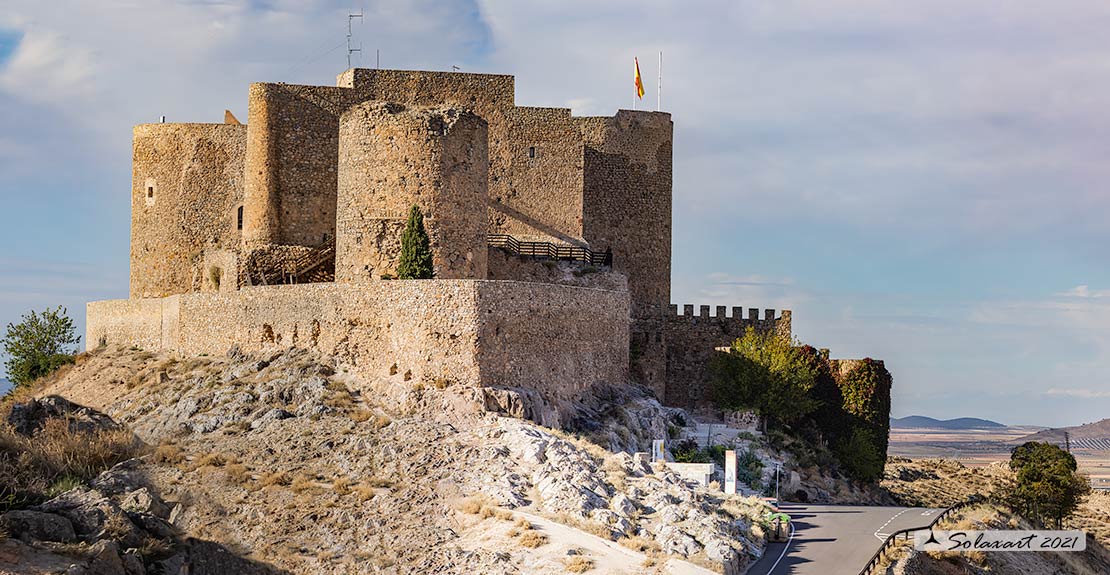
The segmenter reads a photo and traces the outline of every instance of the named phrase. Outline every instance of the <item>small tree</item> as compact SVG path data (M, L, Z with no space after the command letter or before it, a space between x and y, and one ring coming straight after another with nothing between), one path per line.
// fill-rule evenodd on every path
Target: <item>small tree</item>
M5 364L8 378L17 386L25 385L38 378L49 374L62 365L72 362L80 337L76 335L73 321L66 315L67 310L59 305L56 309L47 309L41 313L33 311L23 317L19 324L8 324L5 337L0 341L8 358Z
M1044 525L1050 519L1057 528L1061 527L1063 520L1073 514L1090 490L1089 481L1077 472L1077 464L1074 456L1053 444L1036 442L1028 442L1012 449L1010 467L1015 473L1015 481L1009 493L1010 502L1022 515Z
M424 226L422 213L417 206L413 204L401 239L401 253L397 270L397 278L402 279L429 279L433 277L433 264L430 241Z
M733 343L729 353L715 355L711 369L713 376L711 392L717 407L727 410L754 409L764 421L765 432L769 420L789 424L800 420L813 412L818 405L811 393L815 385L816 371L793 342L775 333L761 332L748 328L744 335Z

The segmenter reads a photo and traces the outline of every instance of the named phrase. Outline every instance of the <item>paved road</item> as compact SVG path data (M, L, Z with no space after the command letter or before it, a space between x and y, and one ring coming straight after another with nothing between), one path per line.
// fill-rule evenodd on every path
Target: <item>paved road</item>
M770 543L764 555L749 571L747 575L857 575L888 535L895 530L928 525L941 509L890 507L784 504L780 508L791 517L795 531L789 543Z

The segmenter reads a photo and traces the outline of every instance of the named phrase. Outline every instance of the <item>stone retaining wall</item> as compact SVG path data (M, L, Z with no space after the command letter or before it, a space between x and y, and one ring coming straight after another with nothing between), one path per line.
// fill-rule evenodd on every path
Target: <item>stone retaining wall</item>
M158 299L101 301L88 304L86 341L93 346L103 344L137 345L145 349L173 350L183 355L222 354L234 345L248 351L296 347L316 349L334 356L364 377L385 378L399 374L408 380L433 382L439 379L473 385L515 387L537 390L549 399L571 399L595 384L625 384L628 377L628 292L536 283L476 280L395 280L356 285L330 283L247 287L232 293L194 293Z

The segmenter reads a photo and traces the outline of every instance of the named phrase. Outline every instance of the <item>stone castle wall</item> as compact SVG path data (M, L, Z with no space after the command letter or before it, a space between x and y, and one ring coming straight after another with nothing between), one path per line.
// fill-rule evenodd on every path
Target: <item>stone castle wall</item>
M585 240L592 246L612 248L614 270L627 274L632 304L632 343L636 351L633 368L634 376L662 397L665 377L665 334L662 330L662 317L670 299L673 124L669 114L621 110L613 117L576 118L584 140L583 232Z
M334 239L337 184L338 128L339 115L350 104L348 91L332 87L258 83L251 85L248 95L248 146L246 159L244 244L249 247L271 244L317 247L325 245Z
M435 277L445 279L485 279L487 274L486 219L488 159L486 122L475 114L447 108L405 109L402 105L370 102L349 108L340 121L339 180L337 216L336 281L365 281L395 275L400 251L400 238L411 206L418 205L424 215L432 252Z
M202 289L210 270L204 267L205 250L237 249L240 243L240 232L237 225L237 209L243 205L243 172L247 133L247 126L220 124L146 124L134 127L131 208L130 296L134 298L159 297Z
M185 355L225 353L234 344L247 351L296 347L316 349L334 356L365 377L432 381L441 379L474 385L535 389L550 399L568 399L592 384L624 384L628 375L627 339L628 303L626 292L543 284L473 280L397 280L355 285L330 283L245 288L233 293L197 293L157 299L91 302L87 308L86 341L90 344L137 345L143 348L173 350Z
M676 305L671 305L663 319L667 386L663 400L668 405L695 409L709 407L710 359L716 348L729 346L744 334L749 327L762 331L770 331L787 338L791 337L791 312L785 309L777 319L773 309L766 309L761 319L757 308L748 309L748 315L744 318L742 308L734 306L729 316L725 306L717 306L711 315L709 306L703 304L695 315L693 305L684 305L680 315Z

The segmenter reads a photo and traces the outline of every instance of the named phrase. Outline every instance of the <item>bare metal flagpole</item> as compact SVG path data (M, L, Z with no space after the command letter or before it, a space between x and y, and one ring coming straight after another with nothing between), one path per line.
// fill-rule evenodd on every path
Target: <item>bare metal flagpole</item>
M661 99L662 77L662 56L663 52L659 51L658 67L657 90L657 112L661 110Z

